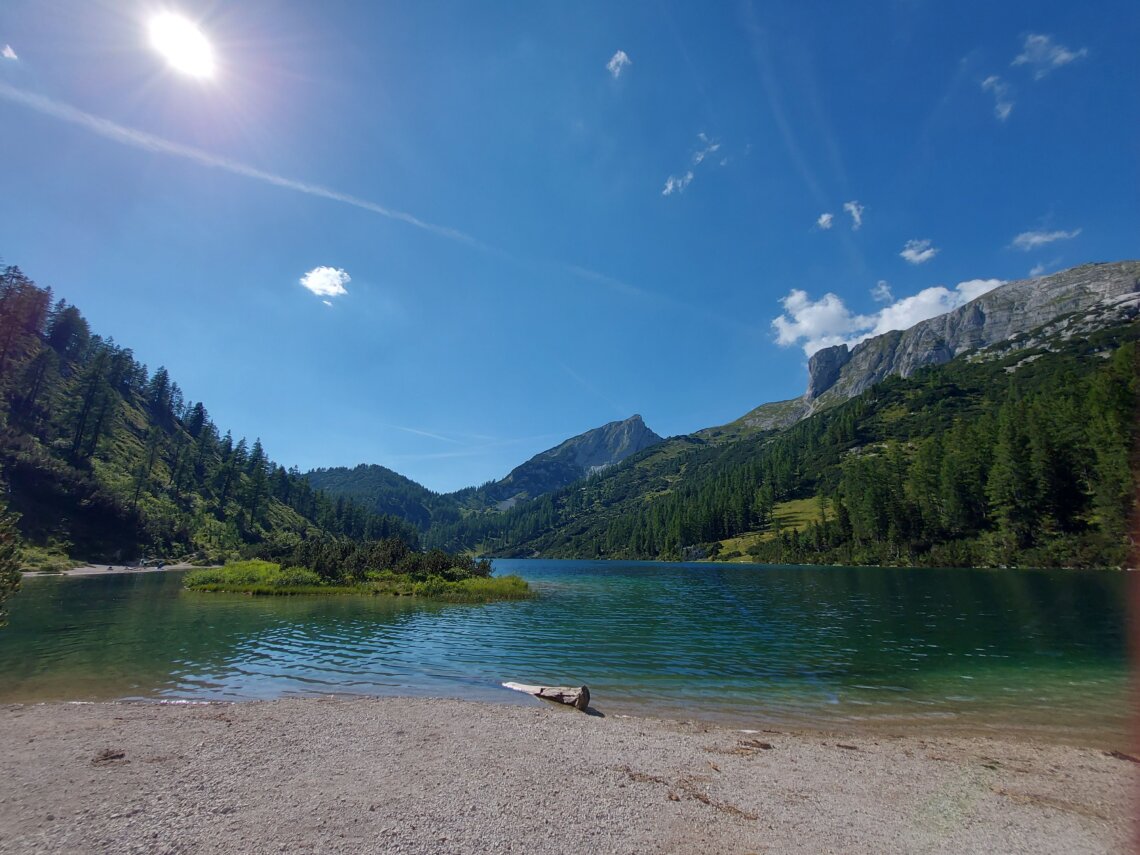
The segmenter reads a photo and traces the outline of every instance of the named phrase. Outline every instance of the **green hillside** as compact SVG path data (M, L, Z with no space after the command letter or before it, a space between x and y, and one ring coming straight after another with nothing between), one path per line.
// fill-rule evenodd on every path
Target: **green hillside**
M216 427L203 403L189 400L163 367L152 372L136 360L130 350L93 333L76 307L57 301L14 266L0 269L0 470L8 507L19 515L18 530L27 543L79 561L124 562L145 554L211 560L255 553L284 554L310 536L333 536L359 539L398 536L414 543L419 539L415 527L399 517L374 513L348 499L331 499L295 472L273 463L257 438L251 443Z
M416 482L382 466L362 464L352 468L344 467L320 468L305 473L305 477L314 488L336 496L343 496L377 513L396 515L424 530L433 523L442 524L459 520L458 505L454 497L437 494Z
M967 354L945 365L924 367L908 379L890 378L855 398L783 429L673 438L587 480L504 513L486 515L428 531L427 542L450 548L473 548L500 555L593 558L681 559L742 552L754 560L895 564L1120 566L1127 556L1126 521L1133 500L1129 458L1135 427L1137 321L1069 339L1028 336L1036 344L1017 350ZM790 501L811 499L819 515L787 526L782 519Z

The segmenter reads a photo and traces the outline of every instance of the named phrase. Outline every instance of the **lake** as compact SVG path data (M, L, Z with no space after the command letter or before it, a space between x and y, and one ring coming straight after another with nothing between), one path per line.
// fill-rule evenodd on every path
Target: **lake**
M503 681L589 685L601 712L709 719L755 729L792 726L1007 733L1110 747L1126 747L1131 713L1126 637L1126 572L799 567L633 562L498 560L495 572L522 574L539 594L533 601L473 606L436 605L395 598L260 597L184 592L180 573L28 578L12 603L10 627L0 631L0 701L140 699L238 700L321 694L453 696L508 703L538 703L498 686Z

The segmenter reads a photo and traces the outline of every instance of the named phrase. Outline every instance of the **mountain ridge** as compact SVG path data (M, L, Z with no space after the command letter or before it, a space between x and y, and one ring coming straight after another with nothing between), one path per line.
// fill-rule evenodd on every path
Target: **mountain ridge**
M447 523L458 519L461 509L478 512L490 508L506 510L518 503L561 488L590 474L602 470L662 441L661 437L646 426L641 415L636 414L626 419L614 421L568 438L556 446L540 452L517 466L501 479L476 487L469 487L441 495L386 467L376 464L360 464L355 467L321 467L304 474L315 488L361 502L381 513L396 514L425 529L434 523Z
M801 397L761 404L729 425L697 432L714 436L732 426L763 431L784 429L814 413L854 397L889 376L909 377L922 366L943 364L969 351L990 349L1005 343L1006 350L1030 348L1035 342L1018 338L1036 330L1046 335L1056 331L1064 338L1140 314L1140 260L1083 264L1047 276L1007 282L961 306L901 330L892 330L851 345L845 343L823 348L808 358L808 386ZM1053 323L1061 325L1057 330L1048 329Z
M501 511L511 507L519 501L556 490L592 473L607 468L644 449L661 442L662 438L646 426L639 413L624 420L614 421L574 436L554 447L538 454L516 467L505 477L487 487L487 492Z
M908 377L925 364L942 364L970 350L985 349L1058 322L1069 327L1056 330L1065 338L1090 326L1094 328L1140 312L1140 261L1084 264L1049 276L1008 282L951 311L920 322L900 331L890 331L863 341L850 348L846 343L819 350L809 360L809 384L804 396L811 412L834 401L851 399L889 375Z

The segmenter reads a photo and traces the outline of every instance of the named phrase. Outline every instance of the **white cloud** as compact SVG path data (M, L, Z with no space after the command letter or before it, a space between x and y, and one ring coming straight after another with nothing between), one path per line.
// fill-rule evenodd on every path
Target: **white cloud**
M327 300L322 300L322 303L327 306L331 307L333 305L331 301Z
M1082 229L1078 228L1068 232L1062 230L1048 231L1029 231L1018 234L1011 242L1012 247L1028 252L1038 247L1060 240L1072 239L1081 234Z
M721 148L721 143L711 138L703 132L699 132L698 137L699 146L691 156L691 163L693 167L698 166ZM682 192L687 188L694 178L694 173L691 168L678 175L670 175L666 180L662 195L667 196ZM727 157L720 161L723 167L727 162Z
M834 215L829 212L824 212L817 218L816 225L823 230L829 230L833 224Z
M632 61L624 50L618 49L605 66L615 80L619 78L623 70L627 66L632 65Z
M683 192L686 187L690 184L694 177L693 172L690 170L679 176L669 176L662 191L662 196L669 196L675 193Z
M697 135L702 146L692 155L692 161L694 165L699 165L705 158L719 150L721 146L719 142L710 139L705 133L702 132Z
M1087 56L1088 52L1085 47L1073 52L1064 46L1054 43L1050 35L1031 34L1026 37L1022 52L1012 61L1011 66L1030 65L1034 70L1034 78L1040 80L1055 69Z
M843 210L851 216L852 220L852 230L855 231L861 227L863 219L864 206L855 200L844 203Z
M981 90L992 92L995 100L995 115L1001 121L1005 121L1009 116L1014 105L1012 98L1012 87L996 75L991 75L981 82Z
M794 289L780 301L784 313L771 322L777 334L777 343L787 347L801 342L804 350L809 356L820 349L845 342L874 324L874 316L852 314L840 297L832 293L825 294L819 301L813 301L804 290Z
M893 302L874 313L866 315L853 313L839 296L829 293L814 301L803 290L795 289L782 299L783 314L772 321L777 343L784 346L801 345L808 357L823 348L844 343L852 346L866 339L889 331L906 329L922 321L948 312L1003 284L1000 279L964 281L951 290L943 286L934 286ZM889 286L881 281L872 292L878 300L880 295L889 296Z
M932 245L931 239L918 239L914 240L908 240L899 255L908 262L915 265L922 264L932 259L940 250Z
M879 280L870 292L873 299L877 302L891 302L894 298L889 283L885 280Z
M962 297L961 304L967 303L1003 284L1003 280L995 279L976 279L964 281L960 283L956 286L956 290Z
M319 266L307 272L299 281L301 285L316 295L322 297L334 297L344 295L348 293L344 286L351 281L351 277L345 270L326 266ZM322 302L330 302L326 300Z
M0 48L0 57L9 60L17 60L18 56L10 44L5 44L1 50Z
M1031 278L1036 278L1042 276L1045 272L1046 268L1045 264L1040 262L1031 268L1028 274Z

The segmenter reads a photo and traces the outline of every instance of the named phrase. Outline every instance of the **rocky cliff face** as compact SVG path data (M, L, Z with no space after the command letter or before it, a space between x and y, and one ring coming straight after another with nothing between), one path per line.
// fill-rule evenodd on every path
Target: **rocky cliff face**
M662 438L647 427L639 414L625 420L612 422L569 439L556 447L540 453L516 468L504 478L488 488L489 494L502 507L509 507L519 500L534 497L560 488L590 473L614 464L643 449L661 442Z
M804 398L810 411L854 397L890 375L908 376L924 365L944 363L965 352L999 345L1016 348L1033 346L1039 339L1057 335L1068 337L1140 314L1140 262L1084 265L1043 278L1009 282L955 310L920 323L904 331L893 331L861 342L852 348L842 344L816 352L809 361L809 386Z

